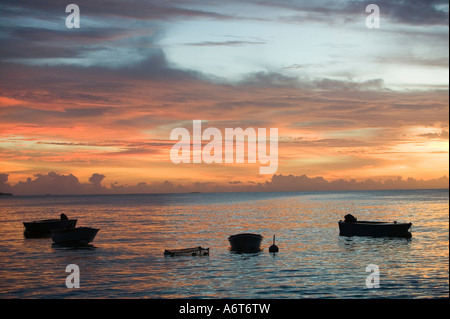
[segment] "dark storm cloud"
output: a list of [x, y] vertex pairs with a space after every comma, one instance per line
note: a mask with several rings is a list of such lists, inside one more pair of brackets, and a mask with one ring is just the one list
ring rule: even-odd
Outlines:
[[[81, 0], [76, 2], [80, 9], [80, 17], [81, 27], [77, 29], [68, 29], [65, 25], [65, 18], [70, 14], [65, 12], [65, 8], [68, 4], [57, 0], [41, 1], [3, 1], [0, 5], [0, 61], [12, 61], [37, 65], [52, 64], [76, 64], [84, 66], [100, 65], [102, 61], [114, 67], [115, 62], [128, 65], [145, 60], [153, 49], [157, 47], [154, 40], [162, 33], [162, 25], [173, 19], [199, 18], [222, 19], [232, 18], [218, 13], [186, 8], [182, 3], [171, 1], [85, 1]], [[57, 58], [63, 60], [53, 60]]]
[[[108, 0], [107, 2], [99, 0], [79, 0], [75, 2], [79, 6], [81, 14], [89, 16], [112, 17], [153, 20], [160, 20], [164, 21], [181, 17], [198, 17], [218, 19], [225, 19], [232, 18], [219, 13], [193, 9], [187, 9], [184, 5], [189, 3], [178, 1], [136, 1]], [[55, 18], [55, 16], [66, 17], [65, 8], [71, 2], [62, 2], [58, 0], [35, 1], [17, 0], [4, 0], [0, 6], [0, 8], [5, 15], [16, 17], [24, 17], [31, 16], [43, 19], [48, 19]]]
[[[205, 79], [200, 72], [178, 70], [169, 66], [164, 53], [159, 49], [152, 49], [147, 52], [147, 57], [142, 61], [132, 65], [119, 67], [113, 66], [94, 66], [86, 67], [75, 65], [56, 64], [52, 65], [24, 65], [20, 63], [0, 62], [0, 68], [2, 72], [0, 79], [0, 92], [13, 97], [18, 85], [22, 88], [19, 99], [27, 101], [40, 102], [48, 102], [62, 98], [68, 101], [74, 100], [98, 103], [102, 102], [111, 105], [116, 104], [121, 101], [112, 93], [125, 92], [133, 86], [133, 81], [156, 81], [187, 82], [191, 83], [200, 79]], [[32, 94], [33, 90], [38, 90], [40, 94]], [[45, 89], [45, 94], [41, 93]]]
[[25, 59], [48, 58], [67, 58], [76, 57], [84, 51], [81, 48], [75, 49], [71, 47], [67, 47], [56, 44], [52, 44], [44, 42], [40, 43], [33, 43], [27, 42], [21, 39], [4, 38], [0, 38], [0, 60], [9, 59]]
[[11, 26], [3, 28], [4, 35], [0, 37], [0, 59], [28, 59], [51, 58], [76, 58], [80, 57], [84, 54], [103, 49], [107, 43], [114, 43], [133, 35], [133, 30], [117, 28], [81, 28], [74, 32], [70, 32], [68, 28], [55, 29], [51, 29], [35, 27]]
[[96, 43], [96, 41], [109, 40], [113, 40], [119, 37], [125, 37], [131, 35], [131, 29], [113, 28], [81, 28], [75, 32], [71, 32], [67, 29], [63, 28], [59, 30], [55, 30], [40, 28], [35, 28], [15, 26], [7, 29], [11, 38], [23, 41], [31, 41], [36, 42], [49, 41], [49, 40], [57, 42], [64, 41], [75, 41], [80, 44]]

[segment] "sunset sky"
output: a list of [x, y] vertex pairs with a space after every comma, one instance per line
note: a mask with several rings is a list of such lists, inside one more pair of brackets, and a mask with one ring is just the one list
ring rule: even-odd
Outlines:
[[[316, 178], [328, 180], [382, 181], [392, 179], [436, 180], [449, 175], [449, 56], [448, 1], [356, 1], [234, 0], [96, 1], [7, 1], [0, 2], [0, 191], [14, 190], [16, 183], [29, 188], [21, 193], [39, 193], [45, 181], [59, 182], [61, 176], [70, 176], [98, 191], [102, 188], [138, 187], [144, 185], [226, 185], [230, 187], [274, 182], [273, 175], [259, 174], [260, 163], [174, 164], [170, 158], [170, 150], [176, 141], [170, 140], [171, 131], [180, 126], [192, 132], [192, 120], [202, 120], [202, 127], [218, 128], [222, 133], [227, 128], [278, 128], [278, 169], [275, 175]], [[80, 28], [67, 29], [65, 8], [72, 2], [80, 7]], [[365, 7], [375, 2], [380, 8], [380, 28], [367, 28]]]

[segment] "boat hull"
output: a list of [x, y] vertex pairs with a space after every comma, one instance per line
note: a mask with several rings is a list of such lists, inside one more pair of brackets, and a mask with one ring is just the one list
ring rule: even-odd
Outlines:
[[253, 253], [261, 251], [261, 244], [263, 237], [258, 234], [243, 233], [241, 234], [233, 235], [228, 238], [231, 246], [229, 250], [240, 253]]
[[30, 238], [49, 237], [53, 230], [62, 229], [71, 229], [75, 228], [78, 219], [49, 219], [47, 220], [41, 220], [29, 222], [23, 222], [24, 228], [25, 226], [24, 235], [26, 238]]
[[362, 236], [385, 237], [392, 237], [411, 238], [411, 232], [410, 234], [409, 229], [413, 223], [380, 222], [360, 221], [352, 223], [340, 221], [338, 222], [340, 231], [339, 235], [344, 236]]
[[56, 230], [52, 231], [52, 239], [55, 244], [60, 245], [87, 245], [93, 241], [99, 229], [88, 227], [78, 227], [71, 229], [64, 229]]

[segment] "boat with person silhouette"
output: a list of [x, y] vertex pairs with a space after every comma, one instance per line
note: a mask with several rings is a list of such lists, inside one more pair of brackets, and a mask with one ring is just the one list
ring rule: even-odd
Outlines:
[[25, 228], [24, 233], [25, 238], [31, 238], [50, 237], [52, 230], [61, 229], [70, 229], [75, 228], [78, 219], [69, 219], [63, 212], [60, 216], [60, 219], [51, 219], [39, 220], [27, 222], [22, 222]]
[[362, 236], [385, 237], [393, 237], [410, 238], [413, 236], [409, 230], [413, 223], [400, 223], [396, 221], [391, 222], [375, 221], [358, 221], [355, 217], [350, 214], [344, 215], [344, 221], [340, 220], [338, 223], [339, 226], [340, 236]]

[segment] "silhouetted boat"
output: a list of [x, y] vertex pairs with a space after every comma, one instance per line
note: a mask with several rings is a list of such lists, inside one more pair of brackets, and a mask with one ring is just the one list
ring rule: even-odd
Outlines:
[[93, 241], [99, 229], [94, 228], [90, 227], [78, 227], [71, 229], [58, 229], [52, 231], [52, 239], [55, 244], [62, 245], [86, 245]]
[[48, 219], [46, 220], [40, 220], [28, 222], [23, 222], [24, 228], [25, 226], [24, 235], [26, 238], [30, 238], [49, 237], [51, 234], [52, 230], [61, 229], [71, 229], [75, 227], [78, 219]]
[[260, 246], [263, 238], [260, 234], [243, 233], [240, 234], [232, 235], [228, 238], [231, 246], [230, 250], [240, 253], [252, 253], [261, 251]]
[[386, 237], [394, 237], [411, 238], [411, 232], [410, 234], [409, 229], [413, 223], [399, 223], [395, 221], [393, 222], [369, 221], [357, 221], [354, 217], [350, 215], [350, 219], [347, 214], [344, 221], [340, 220], [338, 223], [340, 232], [339, 235], [344, 236], [363, 236]]

